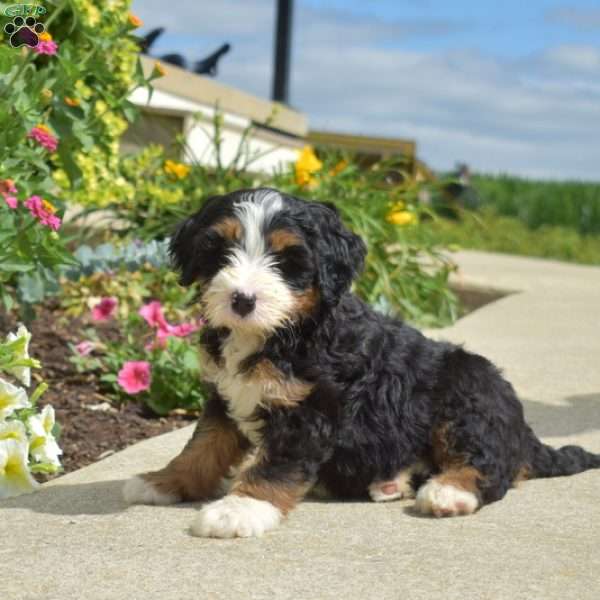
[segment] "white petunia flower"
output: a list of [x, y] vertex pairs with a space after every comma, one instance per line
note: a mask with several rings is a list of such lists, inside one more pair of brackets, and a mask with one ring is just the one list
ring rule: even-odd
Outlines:
[[36, 461], [41, 462], [48, 463], [58, 467], [61, 465], [59, 458], [62, 452], [55, 439], [52, 432], [55, 422], [55, 414], [52, 405], [46, 405], [39, 415], [33, 415], [26, 421], [30, 431], [30, 452]]
[[24, 424], [20, 421], [7, 421], [5, 422], [0, 422], [0, 441], [11, 439], [21, 443], [28, 443], [27, 433]]
[[10, 383], [0, 378], [0, 421], [2, 421], [12, 414], [15, 410], [30, 407], [30, 403], [25, 390]]
[[[31, 334], [24, 325], [20, 325], [18, 328], [16, 333], [8, 333], [6, 340], [10, 343], [19, 340], [20, 342], [17, 347], [16, 350], [15, 360], [23, 360], [30, 359], [29, 352], [29, 345], [31, 338]], [[17, 366], [6, 370], [13, 375], [28, 387], [31, 382], [31, 371], [30, 367], [22, 366]]]
[[29, 471], [28, 466], [28, 448], [26, 443], [21, 443], [13, 439], [0, 440], [0, 499], [14, 496], [32, 491], [40, 485], [33, 477]]

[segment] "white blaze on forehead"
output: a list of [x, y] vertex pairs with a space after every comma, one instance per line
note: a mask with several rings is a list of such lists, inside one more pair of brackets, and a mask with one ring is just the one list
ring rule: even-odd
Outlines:
[[266, 246], [263, 233], [266, 226], [276, 213], [280, 211], [283, 207], [283, 203], [281, 195], [277, 192], [273, 190], [261, 190], [249, 193], [244, 196], [242, 201], [235, 206], [235, 212], [243, 227], [244, 231], [243, 247], [248, 255], [253, 258], [257, 258], [263, 255], [266, 251]]
[[[213, 279], [203, 296], [206, 316], [213, 325], [234, 328], [239, 327], [264, 331], [274, 330], [288, 319], [294, 306], [294, 299], [291, 291], [276, 267], [276, 259], [268, 253], [264, 233], [275, 214], [283, 209], [283, 200], [280, 194], [273, 190], [266, 189], [248, 193], [234, 206], [235, 214], [244, 228], [241, 243], [230, 252], [228, 263]], [[236, 292], [255, 297], [256, 301], [254, 310], [242, 320], [231, 311], [231, 295]]]

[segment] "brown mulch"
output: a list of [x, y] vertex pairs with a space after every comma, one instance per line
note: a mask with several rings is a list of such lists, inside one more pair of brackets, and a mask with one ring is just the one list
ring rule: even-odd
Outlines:
[[[80, 342], [84, 325], [80, 320], [63, 317], [55, 303], [49, 302], [37, 309], [37, 318], [27, 326], [32, 334], [29, 354], [42, 362], [42, 370], [32, 372], [32, 383], [43, 378], [50, 387], [39, 402], [40, 408], [49, 402], [55, 408], [57, 421], [61, 428], [59, 443], [63, 451], [62, 461], [65, 473], [72, 471], [92, 463], [141, 440], [180, 428], [193, 422], [196, 416], [186, 414], [173, 414], [166, 417], [157, 417], [142, 405], [132, 402], [119, 407], [111, 404], [108, 398], [102, 395], [101, 387], [94, 374], [78, 373], [69, 359], [71, 352], [67, 344]], [[7, 332], [16, 329], [16, 320], [0, 313], [0, 335], [3, 339]]]

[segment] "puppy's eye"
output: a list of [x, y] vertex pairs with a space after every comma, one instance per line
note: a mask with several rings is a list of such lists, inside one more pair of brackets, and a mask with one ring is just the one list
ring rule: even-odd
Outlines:
[[310, 270], [311, 265], [310, 260], [310, 255], [307, 249], [302, 246], [290, 246], [281, 251], [276, 253], [277, 265], [279, 269], [285, 277], [292, 277]]

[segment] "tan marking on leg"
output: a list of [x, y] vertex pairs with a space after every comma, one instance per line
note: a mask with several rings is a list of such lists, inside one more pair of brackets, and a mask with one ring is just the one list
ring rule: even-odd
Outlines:
[[268, 241], [271, 248], [276, 252], [281, 251], [289, 247], [303, 245], [303, 239], [295, 233], [286, 229], [279, 229], [272, 232], [268, 235]]
[[294, 292], [295, 306], [295, 310], [299, 315], [306, 316], [312, 314], [319, 301], [319, 294], [318, 290], [313, 287], [301, 292]]
[[241, 239], [242, 231], [241, 223], [236, 219], [232, 217], [228, 217], [213, 225], [212, 228], [220, 234], [225, 239], [229, 241], [236, 241]]
[[310, 393], [315, 385], [300, 380], [293, 377], [289, 377], [282, 373], [269, 359], [263, 359], [251, 369], [247, 376], [248, 380], [255, 384], [261, 384], [265, 400], [272, 406], [287, 407], [291, 407], [295, 406], [304, 400]]
[[298, 482], [271, 482], [258, 475], [254, 469], [268, 458], [264, 448], [257, 448], [249, 454], [232, 485], [230, 495], [245, 496], [269, 502], [279, 509], [285, 517], [307, 493], [312, 486], [312, 482], [303, 482], [299, 478]]
[[163, 470], [144, 474], [142, 478], [162, 494], [173, 494], [185, 500], [196, 500], [210, 498], [218, 493], [221, 481], [231, 467], [241, 461], [245, 455], [246, 443], [233, 423], [224, 420], [206, 419], [178, 457], [174, 458]]
[[477, 494], [478, 492], [478, 482], [483, 479], [483, 475], [475, 468], [471, 466], [462, 466], [464, 467], [453, 468], [443, 472], [435, 478], [441, 485], [452, 485], [457, 488]]

